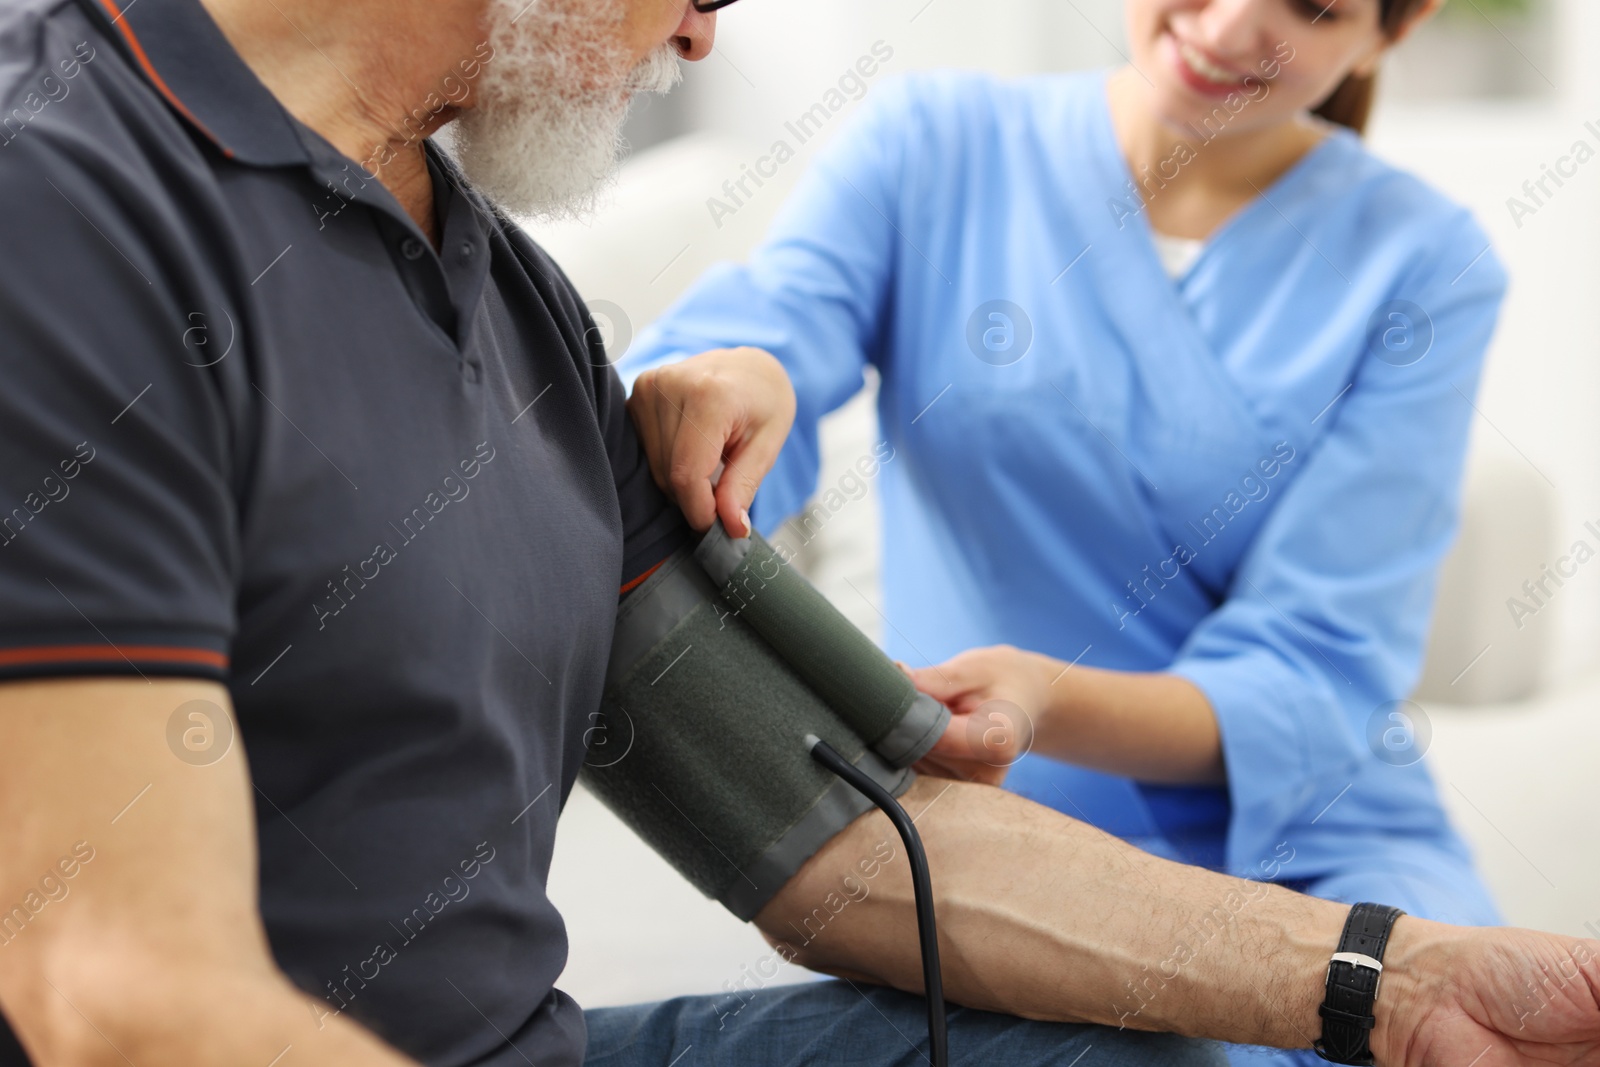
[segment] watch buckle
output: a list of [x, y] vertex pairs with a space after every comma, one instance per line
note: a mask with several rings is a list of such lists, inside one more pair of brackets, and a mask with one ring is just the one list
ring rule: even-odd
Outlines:
[[1381, 983], [1383, 965], [1381, 961], [1369, 955], [1353, 952], [1341, 951], [1333, 954], [1330, 959], [1330, 964], [1341, 962], [1357, 967], [1369, 969], [1377, 975], [1373, 994], [1375, 999]]

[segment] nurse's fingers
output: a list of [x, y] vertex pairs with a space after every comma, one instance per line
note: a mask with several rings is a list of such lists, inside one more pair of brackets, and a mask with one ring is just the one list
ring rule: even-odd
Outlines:
[[787, 426], [768, 421], [730, 444], [726, 457], [726, 467], [715, 492], [717, 512], [731, 535], [735, 537], [747, 536], [750, 531], [748, 512], [758, 487], [775, 462], [787, 435]]
[[759, 484], [772, 467], [795, 416], [794, 390], [781, 363], [772, 354], [753, 348], [711, 350], [639, 376], [631, 404], [655, 430], [654, 440], [642, 431], [653, 475], [680, 507], [693, 528], [705, 530], [720, 516], [730, 535], [739, 538], [749, 533], [748, 510]]
[[722, 444], [726, 440], [720, 428], [696, 402], [695, 396], [674, 384], [673, 368], [663, 368], [640, 375], [629, 403], [657, 484], [680, 507], [693, 529], [708, 530], [716, 514], [712, 480], [721, 461]]
[[915, 771], [936, 776], [997, 785], [1003, 780], [1010, 761], [1010, 756], [985, 747], [973, 740], [969, 724], [963, 716], [956, 716], [946, 728], [945, 732], [926, 755], [912, 766]]
[[942, 703], [949, 704], [970, 693], [977, 687], [972, 679], [953, 660], [936, 666], [912, 669], [906, 670], [916, 688]]
[[677, 503], [691, 526], [697, 530], [708, 530], [717, 516], [717, 503], [712, 480], [722, 462], [724, 438], [717, 427], [704, 428], [696, 422], [691, 411], [685, 410], [675, 429], [671, 442], [667, 476], [669, 493]]

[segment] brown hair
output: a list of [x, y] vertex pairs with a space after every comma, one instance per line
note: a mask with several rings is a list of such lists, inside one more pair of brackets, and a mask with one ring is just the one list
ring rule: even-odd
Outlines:
[[[1366, 76], [1350, 74], [1321, 105], [1314, 109], [1314, 114], [1328, 121], [1348, 127], [1359, 134], [1364, 132], [1374, 104], [1377, 78], [1375, 74]], [[1403, 28], [1425, 5], [1426, 0], [1381, 0], [1380, 15], [1380, 27], [1389, 40], [1397, 39]]]

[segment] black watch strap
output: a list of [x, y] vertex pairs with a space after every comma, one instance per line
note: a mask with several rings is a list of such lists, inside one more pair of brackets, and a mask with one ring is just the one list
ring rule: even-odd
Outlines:
[[1330, 961], [1326, 982], [1325, 999], [1319, 1010], [1324, 1023], [1321, 1037], [1313, 1046], [1319, 1057], [1335, 1063], [1371, 1067], [1374, 1061], [1369, 1045], [1370, 1034], [1375, 1023], [1374, 1008], [1381, 980], [1382, 960], [1393, 925], [1404, 912], [1396, 908], [1370, 903], [1360, 903], [1352, 906], [1337, 949]]

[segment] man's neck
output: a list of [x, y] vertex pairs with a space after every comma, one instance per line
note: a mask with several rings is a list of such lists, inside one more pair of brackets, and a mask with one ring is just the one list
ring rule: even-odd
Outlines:
[[[309, 0], [276, 0], [265, 5], [247, 0], [200, 0], [242, 59], [291, 114], [378, 177], [436, 246], [440, 235], [422, 141], [456, 116], [459, 108], [446, 97], [446, 83], [461, 61], [473, 56], [484, 40], [481, 29], [484, 0], [341, 0], [333, 5]], [[455, 93], [460, 104], [470, 103], [470, 81], [467, 98]]]

